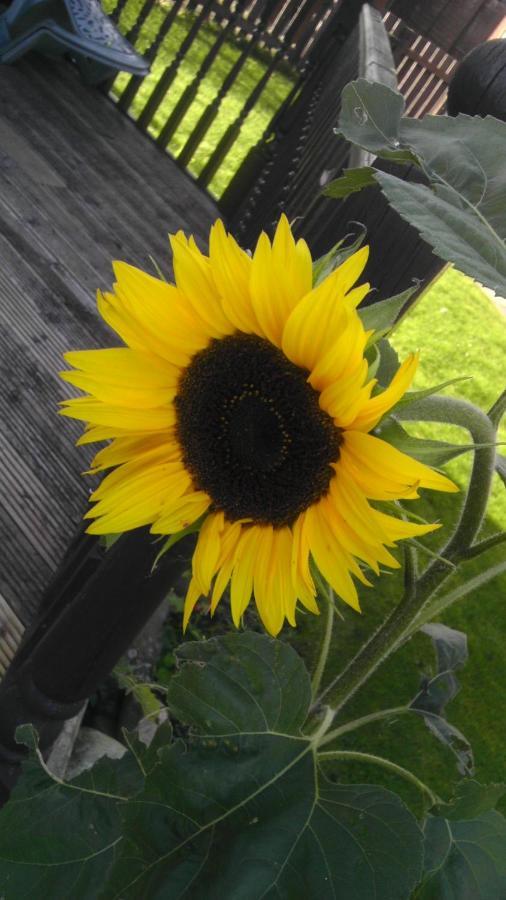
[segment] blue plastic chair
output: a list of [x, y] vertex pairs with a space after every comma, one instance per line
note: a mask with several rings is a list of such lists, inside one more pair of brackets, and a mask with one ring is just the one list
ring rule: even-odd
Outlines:
[[70, 56], [79, 67], [82, 77], [89, 83], [98, 83], [109, 78], [119, 70], [142, 76], [149, 72], [149, 65], [131, 46], [121, 34], [103, 11], [98, 0], [15, 0], [0, 16], [0, 63], [8, 64], [14, 62], [28, 51], [34, 49], [51, 57]]

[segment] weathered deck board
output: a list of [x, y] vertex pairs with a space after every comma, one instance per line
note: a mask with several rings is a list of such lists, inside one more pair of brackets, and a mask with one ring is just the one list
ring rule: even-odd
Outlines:
[[167, 232], [181, 228], [203, 241], [218, 211], [212, 201], [99, 92], [82, 84], [72, 66], [42, 60], [34, 56], [13, 67], [0, 66], [0, 459], [0, 674], [7, 664], [82, 515], [91, 483], [80, 478], [91, 451], [74, 449], [74, 440], [81, 430], [76, 423], [56, 418], [57, 403], [70, 391], [57, 377], [62, 365], [62, 353], [67, 349], [111, 345], [115, 339], [95, 313], [95, 289], [107, 289], [112, 282], [111, 260], [118, 257], [153, 271], [151, 255], [169, 272]]

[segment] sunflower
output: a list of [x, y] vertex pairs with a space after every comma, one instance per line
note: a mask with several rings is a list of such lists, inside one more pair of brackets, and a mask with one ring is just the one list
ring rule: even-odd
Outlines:
[[124, 263], [116, 263], [114, 292], [98, 296], [98, 311], [127, 346], [110, 349], [69, 352], [64, 358], [74, 368], [61, 376], [87, 395], [63, 402], [62, 414], [88, 423], [79, 443], [110, 441], [94, 458], [90, 472], [111, 469], [91, 496], [88, 533], [115, 533], [150, 525], [153, 535], [170, 535], [200, 525], [185, 608], [184, 627], [199, 597], [208, 597], [212, 614], [229, 585], [232, 617], [237, 627], [253, 595], [263, 625], [274, 636], [286, 620], [294, 626], [297, 602], [313, 613], [318, 613], [313, 565], [345, 603], [360, 610], [355, 580], [369, 586], [364, 569], [379, 573], [379, 566], [400, 566], [390, 551], [399, 540], [430, 532], [439, 526], [408, 523], [375, 508], [368, 502], [416, 498], [420, 487], [444, 491], [457, 490], [451, 481], [370, 433], [408, 388], [417, 368], [417, 355], [409, 355], [383, 393], [376, 393], [364, 354], [371, 333], [366, 332], [356, 309], [369, 290], [369, 284], [355, 286], [367, 262], [368, 248], [360, 249], [313, 288], [311, 255], [304, 240], [294, 241], [287, 218], [282, 215], [272, 242], [262, 232], [252, 257], [241, 249], [219, 220], [211, 229], [208, 257], [181, 232], [171, 237], [175, 284], [165, 282]]

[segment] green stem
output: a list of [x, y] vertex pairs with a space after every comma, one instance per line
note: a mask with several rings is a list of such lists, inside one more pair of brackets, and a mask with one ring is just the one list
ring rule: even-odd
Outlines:
[[[454, 558], [460, 559], [463, 551], [471, 546], [479, 530], [486, 511], [494, 471], [496, 431], [492, 423], [486, 414], [468, 402], [459, 399], [434, 396], [415, 402], [404, 409], [399, 410], [399, 419], [417, 421], [421, 420], [454, 424], [470, 431], [474, 444], [487, 445], [475, 450], [472, 470], [468, 488], [458, 525], [448, 544], [441, 552], [441, 556], [454, 562]], [[436, 561], [422, 576], [422, 582], [427, 578], [430, 569], [439, 569], [441, 564]]]
[[437, 595], [427, 604], [423, 608], [416, 616], [406, 632], [404, 639], [408, 638], [418, 630], [423, 625], [442, 614], [447, 608], [479, 588], [492, 579], [506, 572], [506, 561], [497, 564], [482, 572], [462, 585], [458, 586], [452, 591], [441, 596]]
[[493, 535], [470, 547], [462, 557], [466, 560], [471, 559], [506, 541], [506, 531], [504, 532], [500, 532]]
[[320, 746], [327, 744], [347, 733], [367, 725], [376, 721], [401, 715], [412, 711], [408, 706], [400, 706], [393, 708], [379, 711], [348, 722], [330, 732], [327, 732], [320, 742]]
[[387, 759], [370, 754], [356, 751], [346, 751], [331, 751], [318, 753], [318, 761], [329, 761], [337, 759], [369, 763], [378, 765], [385, 769], [390, 771], [413, 784], [421, 792], [429, 798], [432, 806], [441, 802], [440, 798], [429, 787], [410, 771]]
[[488, 412], [488, 416], [496, 428], [498, 427], [502, 418], [506, 411], [506, 389], [503, 392]]
[[[432, 562], [418, 580], [407, 579], [403, 596], [397, 606], [341, 673], [325, 688], [319, 699], [332, 692], [332, 704], [338, 712], [352, 696], [403, 641], [412, 623], [434, 592], [450, 574], [449, 566], [439, 558]], [[445, 548], [441, 552], [441, 556], [454, 563], [460, 560], [472, 544], [480, 527], [485, 512], [494, 469], [495, 451], [493, 447], [488, 446], [476, 451], [469, 485], [460, 518], [455, 531]], [[430, 397], [413, 403], [399, 414], [401, 418], [454, 423], [469, 430], [475, 444], [494, 444], [495, 433], [492, 423], [484, 413], [465, 401], [440, 397]]]
[[334, 595], [332, 590], [329, 586], [328, 590], [326, 619], [321, 644], [320, 651], [317, 663], [312, 679], [312, 695], [314, 699], [317, 696], [321, 683], [328, 657], [331, 641], [334, 618]]

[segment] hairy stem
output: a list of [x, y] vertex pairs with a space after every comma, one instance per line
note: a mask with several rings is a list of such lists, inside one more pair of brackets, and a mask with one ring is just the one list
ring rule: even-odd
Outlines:
[[443, 612], [451, 605], [479, 589], [490, 580], [506, 572], [506, 561], [503, 561], [485, 570], [447, 594], [437, 595], [431, 599], [415, 617], [407, 630], [405, 637], [409, 637], [425, 624], [435, 617], [439, 616]]
[[469, 560], [482, 553], [502, 543], [506, 542], [506, 531], [502, 532], [499, 532], [480, 542], [475, 544], [468, 549], [463, 556], [464, 560]]
[[331, 642], [332, 633], [334, 618], [334, 595], [332, 590], [329, 586], [328, 590], [326, 618], [317, 664], [312, 679], [312, 695], [314, 699], [317, 696], [326, 665]]
[[[419, 579], [406, 578], [405, 591], [398, 605], [347, 666], [324, 690], [319, 699], [331, 692], [333, 705], [338, 712], [357, 690], [402, 642], [409, 631], [409, 627], [434, 592], [452, 572], [441, 557], [431, 563]], [[494, 446], [476, 449], [469, 485], [458, 524], [448, 543], [441, 552], [441, 556], [454, 563], [460, 561], [473, 542], [479, 529], [485, 512], [494, 469], [495, 453]], [[475, 444], [494, 444], [495, 432], [492, 423], [484, 413], [465, 401], [440, 397], [430, 397], [412, 404], [400, 413], [401, 418], [453, 423], [469, 430]]]
[[318, 754], [318, 760], [322, 762], [340, 759], [344, 761], [353, 761], [369, 763], [377, 765], [399, 776], [413, 784], [421, 792], [429, 798], [432, 807], [441, 801], [437, 794], [429, 787], [410, 771], [385, 758], [370, 754], [356, 751], [342, 751], [333, 751], [323, 752]]
[[327, 744], [347, 733], [355, 730], [379, 720], [396, 717], [405, 713], [413, 711], [407, 706], [398, 706], [400, 707], [391, 708], [373, 713], [348, 722], [337, 728], [329, 732], [327, 732], [320, 742], [320, 746]]

